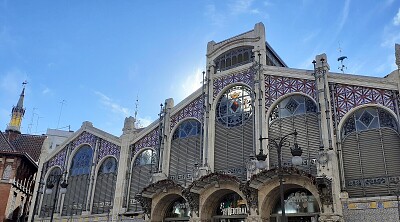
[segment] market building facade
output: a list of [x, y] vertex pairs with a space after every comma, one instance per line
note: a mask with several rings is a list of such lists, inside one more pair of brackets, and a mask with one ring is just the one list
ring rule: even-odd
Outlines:
[[[161, 106], [159, 119], [143, 129], [137, 128], [133, 117], [126, 118], [122, 136], [116, 137], [96, 128], [89, 122], [84, 122], [81, 128], [50, 154], [42, 153], [37, 180], [34, 199], [39, 200], [30, 209], [36, 221], [46, 221], [50, 218], [75, 219], [98, 221], [307, 221], [358, 221], [362, 218], [368, 221], [397, 221], [399, 217], [397, 198], [400, 176], [399, 98], [400, 74], [398, 69], [383, 78], [370, 77], [331, 72], [326, 54], [316, 55], [313, 71], [289, 68], [266, 41], [264, 24], [258, 22], [252, 30], [220, 42], [210, 41], [207, 46], [207, 64], [202, 87], [175, 106], [173, 99], [167, 99]], [[396, 44], [396, 64], [400, 66], [400, 47]], [[52, 190], [51, 194], [44, 193], [46, 187]]]

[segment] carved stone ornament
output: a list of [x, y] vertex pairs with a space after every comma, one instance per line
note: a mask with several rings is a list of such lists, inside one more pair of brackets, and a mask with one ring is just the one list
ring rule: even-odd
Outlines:
[[170, 179], [163, 179], [165, 180], [161, 180], [155, 183], [153, 183], [146, 187], [142, 190], [141, 194], [148, 194], [152, 196], [162, 191], [175, 188], [179, 190], [182, 190], [183, 188], [182, 186], [178, 184], [174, 181]]
[[316, 185], [318, 189], [318, 191], [322, 204], [327, 205], [332, 205], [333, 201], [332, 192], [332, 180], [326, 177], [326, 175], [322, 175], [324, 176], [318, 177], [316, 179]]
[[[182, 191], [182, 195], [184, 196], [188, 203], [191, 210], [191, 213], [196, 212], [197, 215], [199, 211], [199, 197], [200, 195], [196, 193], [190, 192], [190, 190], [188, 189], [183, 189]], [[192, 217], [195, 215], [191, 215]]]
[[249, 184], [248, 182], [244, 184], [242, 182], [239, 187], [240, 191], [245, 195], [249, 208], [255, 209], [257, 212], [258, 215], [258, 190], [249, 186]]
[[150, 218], [151, 213], [152, 199], [147, 197], [143, 197], [141, 194], [137, 194], [135, 197], [136, 200], [140, 203], [145, 214], [147, 214]]
[[213, 173], [203, 176], [199, 179], [193, 182], [188, 188], [190, 190], [195, 187], [200, 188], [205, 188], [205, 186], [215, 183], [226, 181], [229, 181], [234, 182], [240, 185], [241, 183], [237, 177], [231, 175], [219, 173], [215, 172], [217, 173]]

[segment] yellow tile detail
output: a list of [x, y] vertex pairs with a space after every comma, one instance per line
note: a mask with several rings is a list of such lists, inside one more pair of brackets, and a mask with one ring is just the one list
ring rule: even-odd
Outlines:
[[370, 208], [377, 208], [377, 202], [370, 202]]
[[348, 203], [348, 208], [351, 209], [357, 209], [357, 205], [354, 203], [350, 203], [349, 205]]
[[391, 208], [392, 206], [392, 202], [390, 201], [387, 201], [383, 202], [384, 209], [385, 208]]

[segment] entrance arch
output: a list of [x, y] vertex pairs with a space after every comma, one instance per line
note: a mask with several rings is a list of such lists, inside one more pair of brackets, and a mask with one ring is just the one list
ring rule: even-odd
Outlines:
[[202, 205], [201, 212], [201, 221], [221, 221], [244, 222], [247, 216], [247, 205], [246, 200], [241, 193], [237, 190], [229, 189], [229, 184], [228, 186], [221, 184], [218, 190], [216, 190], [205, 199]]
[[[308, 196], [312, 196], [313, 202], [315, 199], [314, 213], [307, 214], [311, 216], [319, 214], [319, 212], [323, 212], [323, 204], [330, 204], [331, 200], [328, 196], [332, 196], [331, 189], [331, 181], [325, 177], [315, 177], [301, 170], [294, 168], [283, 168], [285, 197], [285, 199], [294, 192], [295, 193], [298, 191], [305, 192]], [[249, 182], [250, 185], [258, 189], [259, 210], [261, 218], [268, 221], [275, 221], [271, 218], [277, 215], [274, 212], [275, 206], [280, 203], [279, 181], [277, 168], [263, 171], [253, 177]]]

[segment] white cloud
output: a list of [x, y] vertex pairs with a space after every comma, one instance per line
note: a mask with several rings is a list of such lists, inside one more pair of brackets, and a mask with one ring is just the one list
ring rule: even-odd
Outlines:
[[223, 25], [225, 21], [225, 17], [222, 13], [218, 12], [217, 11], [216, 6], [213, 4], [208, 4], [210, 5], [206, 5], [205, 16], [209, 19], [210, 19], [212, 24], [217, 26], [221, 26]]
[[17, 69], [14, 70], [10, 71], [9, 71], [0, 77], [0, 88], [5, 91], [6, 91], [11, 94], [19, 94], [22, 88], [22, 83], [26, 80], [28, 79], [26, 73], [24, 73]]
[[198, 68], [190, 75], [188, 75], [181, 85], [182, 93], [184, 97], [188, 96], [189, 95], [201, 87], [202, 78], [202, 72], [200, 68]]
[[232, 14], [236, 15], [237, 14], [248, 14], [246, 13], [253, 14], [258, 14], [259, 12], [259, 10], [255, 8], [252, 8], [252, 6], [253, 0], [237, 0], [228, 6]]
[[137, 123], [138, 127], [146, 127], [152, 123], [153, 122], [155, 121], [153, 120], [149, 117], [142, 117], [138, 116], [137, 119]]
[[43, 91], [42, 89], [42, 94], [45, 94], [43, 95], [50, 93], [51, 91], [47, 86]]
[[124, 117], [126, 117], [130, 115], [130, 113], [129, 109], [122, 106], [116, 103], [110, 98], [104, 94], [98, 91], [93, 92], [100, 98], [100, 102], [107, 108], [111, 111], [115, 113], [119, 114]]
[[341, 18], [340, 16], [340, 21], [338, 29], [338, 33], [342, 30], [347, 20], [349, 12], [350, 6], [350, 0], [346, 0], [343, 8]]
[[388, 47], [390, 48], [394, 47], [395, 43], [400, 42], [400, 33], [393, 30], [385, 30], [383, 36], [383, 42], [381, 44], [382, 47]]
[[400, 25], [400, 7], [397, 13], [393, 19], [393, 24], [396, 26]]

